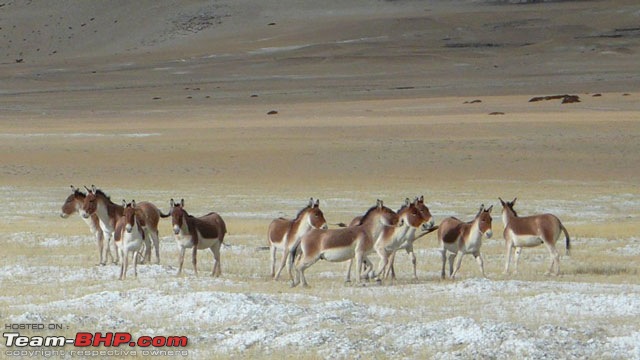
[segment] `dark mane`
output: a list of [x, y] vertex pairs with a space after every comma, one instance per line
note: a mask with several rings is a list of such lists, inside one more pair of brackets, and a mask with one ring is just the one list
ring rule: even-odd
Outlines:
[[358, 225], [362, 225], [367, 218], [372, 212], [378, 208], [378, 205], [374, 205], [376, 206], [373, 206], [369, 209], [365, 213], [361, 218], [358, 224]]
[[313, 205], [309, 205], [301, 209], [298, 213], [294, 218], [292, 222], [293, 222], [297, 221], [306, 210], [310, 209]]
[[[195, 217], [187, 212], [184, 207], [180, 206], [182, 213], [183, 211], [183, 216], [187, 219], [194, 219]], [[206, 215], [210, 215], [212, 213], [210, 213]], [[190, 230], [191, 232], [191, 229]]]
[[95, 192], [95, 196], [100, 195], [104, 197], [109, 200], [110, 200], [110, 197], [100, 189], [96, 189]]

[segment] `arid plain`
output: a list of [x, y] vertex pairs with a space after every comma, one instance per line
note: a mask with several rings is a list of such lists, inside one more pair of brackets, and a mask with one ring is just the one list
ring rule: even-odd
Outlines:
[[[326, 357], [567, 357], [640, 358], [638, 316], [640, 232], [640, 6], [633, 1], [567, 1], [518, 4], [504, 1], [271, 1], [140, 1], [116, 6], [105, 2], [7, 2], [0, 7], [0, 188], [4, 201], [0, 238], [3, 249], [0, 314], [5, 323], [63, 323], [69, 336], [78, 331], [128, 331], [140, 335], [189, 335], [191, 356], [205, 358], [237, 354], [278, 358], [289, 356]], [[408, 197], [424, 195], [437, 223], [449, 215], [471, 220], [481, 203], [494, 206], [494, 237], [484, 244], [489, 280], [481, 279], [476, 264], [467, 258], [457, 281], [440, 281], [436, 238], [431, 234], [417, 243], [418, 280], [412, 280], [406, 254], [398, 255], [398, 282], [358, 288], [342, 284], [345, 265], [318, 263], [307, 272], [312, 289], [289, 289], [287, 282], [268, 280], [268, 253], [257, 249], [265, 245], [268, 222], [278, 216], [292, 217], [311, 197], [318, 198], [329, 223], [347, 222], [381, 199], [394, 210]], [[149, 200], [167, 212], [170, 198], [184, 198], [187, 210], [196, 215], [216, 210], [227, 222], [229, 234], [222, 256], [222, 278], [194, 277], [188, 263], [186, 276], [175, 278], [177, 252], [166, 221], [161, 222], [161, 265], [142, 265], [138, 278], [118, 283], [116, 266], [97, 267], [97, 252], [85, 224], [79, 218], [61, 219], [58, 212], [71, 186], [97, 185], [119, 203], [124, 199]], [[517, 198], [521, 215], [551, 211], [560, 217], [573, 237], [573, 256], [562, 257], [560, 278], [542, 276], [549, 260], [543, 247], [523, 251], [518, 277], [503, 276], [504, 256], [499, 198]], [[581, 102], [562, 104], [560, 99], [529, 102], [532, 97], [575, 94]], [[198, 263], [207, 270], [212, 256], [201, 252]], [[205, 312], [211, 307], [227, 309], [220, 313]]]

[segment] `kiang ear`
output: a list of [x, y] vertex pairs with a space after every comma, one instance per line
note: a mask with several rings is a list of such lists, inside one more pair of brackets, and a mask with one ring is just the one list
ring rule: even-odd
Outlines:
[[132, 200], [132, 204], [131, 202], [132, 207], [136, 208], [134, 207], [136, 207], [136, 203], [135, 200]]
[[89, 192], [93, 191], [86, 186], [86, 185], [84, 186], [87, 191]]
[[95, 193], [97, 189], [97, 187], [96, 186], [92, 184], [92, 192], [94, 192]]
[[484, 208], [484, 204], [481, 204], [481, 205], [478, 212], [476, 216], [478, 216], [483, 212]]
[[516, 196], [511, 203], [512, 206], [515, 205], [517, 198]]
[[383, 206], [383, 201], [379, 199], [377, 201], [377, 206], [378, 208], [382, 208], [384, 205]]
[[501, 197], [498, 197], [499, 200], [502, 206], [506, 205], [505, 204], [505, 203]]
[[309, 200], [309, 202], [308, 207], [312, 207], [314, 203], [312, 196]]
[[72, 191], [72, 192], [76, 192], [78, 189], [73, 186], [74, 185], [70, 185], [70, 187]]
[[313, 207], [316, 208], [318, 208], [320, 204], [319, 199], [316, 199], [315, 203]]
[[181, 207], [184, 207], [184, 200], [182, 197], [180, 204]]
[[484, 210], [486, 211], [484, 212], [491, 213], [493, 206], [492, 204], [488, 209]]
[[122, 202], [122, 206], [125, 207], [127, 206], [127, 203], [125, 199], [123, 199]]
[[405, 200], [405, 204], [403, 205], [408, 206], [412, 203], [411, 202], [410, 199], [407, 197]]
[[175, 204], [174, 201], [174, 200], [172, 197], [170, 200], [170, 208], [173, 208]]

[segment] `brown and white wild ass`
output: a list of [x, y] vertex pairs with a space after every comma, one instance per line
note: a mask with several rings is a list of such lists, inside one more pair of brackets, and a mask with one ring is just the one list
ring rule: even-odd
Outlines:
[[[124, 208], [123, 206], [113, 203], [107, 195], [101, 190], [92, 185], [91, 189], [84, 187], [88, 190], [81, 212], [82, 216], [87, 218], [93, 214], [97, 214], [100, 225], [107, 243], [104, 247], [115, 247], [111, 240], [117, 221], [123, 216]], [[164, 214], [153, 204], [147, 201], [136, 203], [141, 212], [141, 216], [145, 223], [144, 230], [148, 236], [145, 241], [146, 249], [145, 257], [146, 261], [151, 261], [151, 240], [155, 249], [156, 263], [160, 263], [159, 250], [159, 242], [158, 225], [160, 217], [164, 218], [170, 215]], [[118, 261], [117, 256], [114, 262]]]
[[[268, 239], [270, 248], [271, 262], [271, 277], [277, 280], [286, 263], [287, 264], [290, 277], [290, 280], [294, 280], [292, 271], [294, 258], [290, 253], [292, 249], [296, 249], [299, 243], [300, 238], [308, 231], [313, 228], [318, 229], [322, 228], [326, 230], [327, 224], [323, 214], [319, 207], [319, 200], [314, 201], [312, 197], [308, 205], [299, 211], [296, 217], [292, 220], [281, 217], [273, 220], [270, 224], [268, 230]], [[275, 269], [276, 265], [276, 251], [283, 250], [282, 259], [277, 274]]]
[[121, 261], [120, 280], [125, 280], [128, 266], [129, 253], [133, 253], [134, 267], [134, 276], [137, 277], [137, 273], [138, 253], [141, 249], [143, 244], [146, 240], [146, 235], [144, 230], [145, 224], [141, 208], [137, 207], [134, 199], [130, 204], [123, 200], [123, 216], [117, 221], [114, 234], [114, 241], [118, 250]]
[[[404, 238], [404, 243], [395, 251], [391, 255], [389, 259], [389, 270], [385, 276], [386, 278], [390, 273], [393, 279], [395, 279], [395, 274], [394, 263], [397, 250], [405, 249], [408, 254], [410, 254], [413, 267], [413, 278], [417, 280], [416, 257], [413, 248], [413, 243], [417, 240], [416, 233], [417, 228], [410, 228]], [[434, 226], [434, 219], [429, 209], [424, 202], [424, 196], [422, 195], [415, 201], [415, 205], [424, 220], [422, 226], [422, 230], [425, 231], [421, 236], [431, 232], [437, 230]]]
[[[441, 248], [442, 262], [442, 268], [441, 277], [445, 279], [445, 266], [447, 258], [447, 252], [452, 253], [449, 257], [450, 277], [454, 278], [460, 268], [462, 260], [465, 254], [472, 254], [478, 263], [483, 276], [486, 277], [484, 269], [482, 253], [480, 251], [482, 243], [482, 236], [489, 238], [492, 236], [492, 218], [490, 214], [493, 206], [485, 210], [482, 204], [474, 219], [469, 222], [464, 222], [454, 217], [450, 217], [445, 219], [440, 223], [437, 234], [439, 243]], [[453, 259], [458, 255], [455, 271], [453, 269]]]
[[[72, 193], [67, 197], [61, 208], [60, 216], [63, 218], [67, 218], [73, 214], [78, 214], [81, 219], [87, 224], [92, 235], [96, 238], [99, 255], [99, 264], [103, 265], [106, 263], [107, 259], [103, 257], [103, 252], [104, 240], [103, 233], [100, 227], [99, 220], [96, 214], [94, 214], [87, 218], [83, 217], [80, 213], [83, 205], [86, 194], [71, 184], [71, 189]], [[107, 256], [110, 256], [110, 254], [107, 246]]]
[[184, 207], [184, 198], [178, 204], [171, 199], [170, 204], [172, 221], [172, 225], [176, 240], [180, 249], [179, 260], [179, 269], [177, 275], [181, 275], [186, 248], [192, 248], [192, 261], [195, 274], [197, 277], [197, 250], [208, 249], [213, 253], [214, 259], [214, 264], [212, 268], [211, 276], [217, 276], [221, 275], [220, 255], [220, 249], [227, 231], [225, 223], [218, 213], [212, 212], [197, 218], [188, 214]]
[[296, 286], [301, 282], [306, 288], [308, 284], [304, 275], [305, 270], [321, 259], [333, 262], [341, 262], [351, 260], [347, 272], [346, 281], [350, 282], [350, 274], [353, 261], [355, 258], [356, 278], [356, 283], [360, 283], [363, 262], [367, 254], [373, 251], [374, 239], [378, 237], [385, 226], [397, 226], [399, 222], [399, 217], [394, 211], [384, 206], [382, 201], [378, 200], [376, 205], [369, 209], [357, 225], [338, 229], [311, 229], [300, 239], [300, 247], [301, 255], [296, 267], [296, 277], [291, 286]]
[[407, 198], [404, 205], [397, 212], [401, 225], [394, 227], [385, 227], [377, 238], [374, 239], [374, 249], [379, 256], [380, 260], [376, 274], [382, 275], [385, 279], [390, 272], [391, 258], [400, 247], [405, 244], [410, 235], [412, 237], [416, 230], [426, 224], [429, 219], [425, 218], [417, 206], [418, 197], [412, 202]]
[[510, 202], [506, 202], [499, 198], [502, 205], [502, 220], [505, 226], [503, 235], [506, 242], [506, 261], [504, 273], [508, 275], [513, 249], [515, 247], [515, 274], [518, 270], [518, 262], [521, 252], [524, 247], [532, 247], [540, 245], [544, 243], [549, 251], [551, 259], [551, 263], [548, 270], [545, 274], [553, 274], [554, 264], [555, 266], [555, 275], [559, 275], [559, 255], [555, 245], [563, 232], [566, 240], [566, 255], [570, 254], [570, 238], [567, 230], [557, 217], [551, 214], [543, 214], [523, 217], [519, 217], [513, 207], [514, 207], [517, 198]]

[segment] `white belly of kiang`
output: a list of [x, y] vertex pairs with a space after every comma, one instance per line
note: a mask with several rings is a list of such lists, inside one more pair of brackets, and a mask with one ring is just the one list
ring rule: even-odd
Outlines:
[[[219, 238], [203, 238], [199, 233], [199, 239], [197, 247], [200, 250], [210, 248]], [[193, 237], [190, 235], [183, 235], [176, 239], [181, 247], [188, 248], [193, 248]]]
[[205, 249], [211, 248], [212, 247], [214, 243], [218, 241], [218, 238], [200, 238], [199, 241], [197, 248], [200, 250]]
[[540, 245], [543, 243], [542, 239], [536, 235], [516, 235], [512, 237], [515, 246], [518, 247], [532, 247]]
[[134, 235], [133, 234], [135, 233], [124, 233], [122, 242], [121, 243], [126, 247], [123, 250], [127, 252], [139, 250], [142, 244], [143, 240], [138, 234]]
[[323, 251], [322, 258], [328, 261], [335, 262], [339, 262], [346, 261], [352, 259], [355, 255], [355, 250], [351, 247], [345, 247], [341, 248], [329, 249]]
[[465, 245], [465, 246], [460, 250], [466, 254], [473, 253], [475, 253], [479, 251], [481, 246], [482, 245], [480, 241], [478, 241], [466, 244]]

